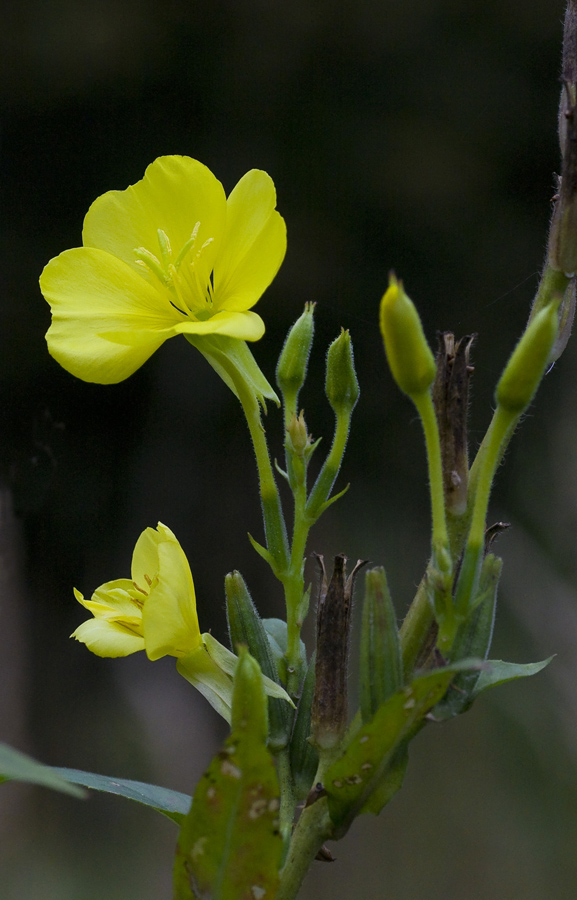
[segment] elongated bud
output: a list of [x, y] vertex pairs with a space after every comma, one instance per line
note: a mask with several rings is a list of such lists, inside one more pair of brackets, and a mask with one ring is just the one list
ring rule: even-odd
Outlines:
[[552, 302], [534, 317], [519, 341], [496, 387], [495, 398], [497, 404], [511, 414], [521, 414], [530, 403], [544, 374], [558, 331], [558, 316], [559, 300]]
[[338, 338], [333, 341], [328, 350], [327, 357], [325, 387], [326, 395], [336, 416], [344, 415], [350, 416], [359, 398], [360, 390], [354, 364], [352, 344], [349, 332], [343, 329]]
[[232, 732], [248, 731], [266, 741], [268, 730], [267, 699], [264, 690], [261, 670], [257, 662], [250, 654], [245, 646], [239, 645], [238, 650], [239, 659], [234, 673], [232, 707], [231, 728]]
[[[252, 656], [258, 663], [263, 674], [280, 685], [278, 672], [267, 634], [242, 576], [237, 570], [225, 576], [226, 609], [231, 643], [234, 650], [240, 645], [246, 645]], [[274, 698], [268, 698], [269, 716], [269, 749], [273, 752], [277, 752], [287, 745], [291, 726], [291, 714], [289, 705], [285, 701]]]
[[426, 340], [419, 315], [414, 305], [405, 292], [401, 282], [391, 273], [389, 281], [389, 287], [382, 299], [380, 310], [380, 326], [388, 362], [393, 376], [399, 388], [410, 397], [423, 393], [428, 390], [435, 380], [436, 368], [434, 356]]
[[306, 303], [302, 314], [289, 331], [277, 365], [276, 376], [277, 384], [284, 396], [296, 398], [305, 380], [314, 331], [314, 303]]
[[328, 586], [323, 558], [318, 556], [322, 574], [317, 613], [317, 637], [315, 675], [316, 679], [311, 718], [311, 731], [314, 745], [320, 750], [329, 750], [339, 744], [346, 730], [348, 709], [347, 696], [347, 685], [350, 627], [350, 617], [354, 579], [358, 570], [366, 563], [359, 561], [350, 576], [346, 579], [346, 556], [340, 555], [335, 557], [333, 574]]
[[302, 687], [300, 699], [298, 703], [293, 732], [290, 745], [290, 759], [296, 800], [302, 800], [306, 798], [311, 788], [318, 765], [318, 754], [309, 740], [311, 733], [311, 710], [314, 692], [316, 656], [313, 652]]
[[384, 568], [378, 567], [367, 571], [365, 578], [365, 596], [363, 608], [360, 656], [360, 705], [363, 722], [368, 722], [377, 710], [389, 697], [403, 686], [403, 671], [401, 651], [395, 611], [390, 595]]

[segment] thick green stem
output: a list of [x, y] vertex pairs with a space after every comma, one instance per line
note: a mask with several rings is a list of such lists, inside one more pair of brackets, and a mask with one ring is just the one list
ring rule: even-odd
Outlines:
[[326, 798], [322, 798], [304, 810], [295, 828], [286, 862], [281, 872], [280, 885], [277, 892], [275, 900], [294, 900], [311, 865], [325, 840], [329, 839], [331, 835], [331, 825]]
[[285, 748], [276, 755], [277, 764], [277, 771], [280, 788], [280, 801], [279, 824], [280, 831], [285, 845], [288, 849], [291, 837], [296, 804], [294, 793], [289, 754], [288, 748]]

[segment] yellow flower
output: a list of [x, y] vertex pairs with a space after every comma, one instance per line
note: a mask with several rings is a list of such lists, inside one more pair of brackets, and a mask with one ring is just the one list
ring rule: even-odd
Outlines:
[[[93, 618], [81, 624], [71, 635], [97, 655], [105, 657], [121, 657], [143, 649], [152, 661], [168, 655], [178, 657], [177, 670], [197, 688], [223, 717], [229, 720], [232, 698], [232, 679], [238, 658], [208, 633], [201, 635], [197, 618], [195, 590], [189, 563], [174, 533], [160, 522], [157, 529], [147, 528], [138, 539], [133, 554], [130, 579], [120, 579], [102, 584], [87, 601], [75, 588], [76, 599], [93, 614]], [[265, 678], [265, 691], [271, 696], [289, 699], [280, 686]]]
[[265, 329], [262, 319], [251, 310], [276, 275], [286, 252], [286, 223], [276, 210], [276, 192], [271, 178], [260, 169], [247, 172], [226, 199], [223, 186], [204, 164], [187, 157], [168, 156], [159, 158], [147, 168], [144, 178], [124, 191], [110, 191], [94, 201], [84, 220], [83, 247], [67, 250], [46, 265], [39, 286], [52, 308], [52, 324], [46, 336], [50, 353], [65, 369], [83, 380], [101, 383], [117, 383], [132, 374], [170, 337], [183, 333], [201, 349], [202, 337], [235, 339], [234, 343], [261, 339]]

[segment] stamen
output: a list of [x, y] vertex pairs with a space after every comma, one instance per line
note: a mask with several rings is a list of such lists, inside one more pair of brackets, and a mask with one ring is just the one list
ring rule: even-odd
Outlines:
[[194, 247], [200, 226], [200, 220], [195, 225], [189, 239], [183, 246], [180, 251], [174, 264], [176, 269], [178, 269], [184, 258], [186, 256], [190, 249]]
[[164, 264], [164, 270], [167, 271], [171, 262], [172, 252], [169, 239], [166, 233], [161, 229], [157, 229], [157, 234], [161, 252], [162, 260]]
[[136, 259], [136, 263], [145, 267], [151, 271], [160, 281], [164, 285], [168, 284], [169, 279], [166, 272], [162, 267], [158, 259], [149, 251], [143, 247], [133, 249]]
[[136, 590], [140, 593], [141, 593], [146, 597], [148, 596], [147, 592], [140, 587], [137, 583], [133, 581], [133, 585], [135, 589]]

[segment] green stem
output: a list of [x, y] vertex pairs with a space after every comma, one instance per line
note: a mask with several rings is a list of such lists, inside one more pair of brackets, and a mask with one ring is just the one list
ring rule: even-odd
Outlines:
[[255, 396], [247, 389], [243, 379], [235, 379], [235, 386], [246, 418], [254, 449], [257, 465], [267, 547], [273, 558], [279, 573], [286, 571], [288, 563], [288, 545], [286, 529], [279, 494], [270, 459], [264, 428], [262, 424], [259, 404]]
[[477, 467], [473, 484], [475, 491], [471, 522], [455, 596], [455, 609], [458, 618], [462, 620], [466, 618], [476, 591], [484, 548], [485, 526], [490, 493], [496, 470], [520, 416], [498, 405], [476, 460]]
[[430, 390], [411, 397], [416, 407], [421, 419], [425, 436], [428, 464], [432, 519], [432, 547], [437, 566], [444, 572], [450, 572], [451, 566], [448, 534], [445, 510], [441, 449], [437, 420]]
[[336, 419], [335, 430], [331, 448], [314, 485], [306, 505], [306, 515], [310, 519], [309, 528], [319, 517], [323, 511], [339, 471], [347, 443], [351, 419], [351, 415], [338, 415]]
[[277, 771], [280, 788], [280, 799], [279, 826], [285, 847], [289, 847], [292, 831], [296, 803], [294, 794], [289, 752], [288, 748], [285, 748], [276, 755], [277, 765]]
[[324, 841], [330, 838], [332, 829], [326, 798], [322, 798], [303, 810], [294, 832], [286, 862], [281, 872], [280, 883], [275, 900], [294, 900], [309, 869]]

